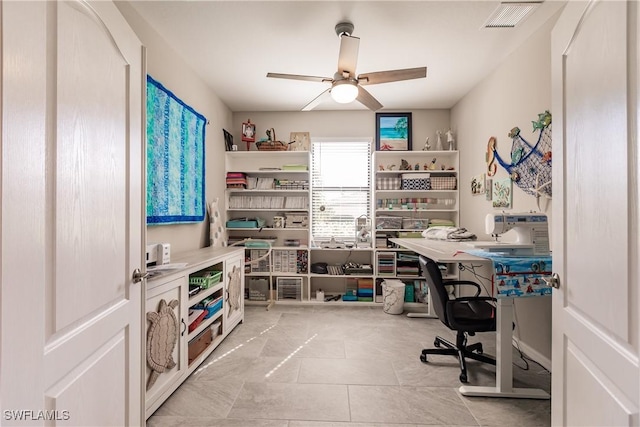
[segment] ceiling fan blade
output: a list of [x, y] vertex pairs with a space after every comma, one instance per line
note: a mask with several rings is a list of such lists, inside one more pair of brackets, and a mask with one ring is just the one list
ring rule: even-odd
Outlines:
[[358, 84], [358, 95], [356, 99], [365, 106], [371, 110], [374, 111], [378, 110], [383, 107], [370, 93], [360, 86]]
[[355, 77], [355, 71], [357, 63], [359, 44], [360, 39], [359, 38], [346, 35], [342, 35], [341, 38], [340, 49], [338, 63], [338, 73], [348, 72], [351, 78]]
[[328, 88], [306, 105], [302, 108], [302, 111], [309, 111], [313, 109], [320, 104], [323, 100], [329, 96], [331, 88]]
[[425, 67], [420, 67], [418, 68], [414, 68], [384, 71], [361, 74], [358, 78], [358, 84], [363, 85], [367, 85], [384, 83], [421, 78], [426, 78], [427, 68]]
[[274, 78], [288, 79], [308, 81], [321, 82], [332, 82], [334, 79], [327, 77], [311, 76], [301, 75], [289, 74], [273, 73], [267, 73], [267, 77]]

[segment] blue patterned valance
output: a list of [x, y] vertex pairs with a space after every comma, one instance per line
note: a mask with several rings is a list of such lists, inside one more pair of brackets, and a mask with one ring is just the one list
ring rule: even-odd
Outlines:
[[205, 214], [205, 165], [205, 130], [206, 118], [187, 105], [153, 78], [147, 75], [147, 199], [146, 204], [147, 224], [161, 224], [199, 222], [204, 220]]

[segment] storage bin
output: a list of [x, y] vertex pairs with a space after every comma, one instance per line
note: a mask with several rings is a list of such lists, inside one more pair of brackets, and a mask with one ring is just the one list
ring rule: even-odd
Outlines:
[[429, 221], [428, 219], [424, 218], [417, 219], [415, 218], [403, 218], [402, 223], [402, 228], [405, 229], [410, 229], [423, 230], [427, 229]]
[[398, 229], [402, 228], [402, 217], [390, 216], [378, 216], [376, 219], [376, 229]]
[[221, 334], [221, 324], [222, 326], [221, 320], [216, 320], [218, 321], [213, 322], [210, 328], [212, 339], [214, 339]]
[[208, 328], [188, 343], [188, 363], [190, 364], [211, 344], [212, 340], [212, 331]]
[[400, 175], [401, 179], [421, 179], [428, 178], [432, 177], [430, 172], [411, 172], [409, 173], [403, 173]]
[[278, 277], [276, 280], [276, 284], [278, 296], [278, 300], [283, 300], [290, 299], [294, 300], [301, 301], [302, 283], [302, 278], [298, 277], [292, 277], [288, 278], [282, 277]]
[[204, 310], [206, 313], [203, 320], [211, 317], [214, 315], [222, 308], [223, 300], [222, 296], [214, 299], [213, 298], [209, 298], [194, 306], [194, 308]]
[[396, 190], [400, 189], [401, 185], [401, 179], [398, 177], [378, 177], [376, 180], [376, 188], [379, 190]]
[[418, 178], [404, 179], [404, 177], [401, 181], [401, 190], [431, 190], [430, 178]]
[[263, 219], [259, 218], [252, 219], [245, 218], [241, 219], [234, 219], [226, 221], [226, 228], [261, 228], [265, 226], [267, 222]]
[[455, 190], [457, 187], [457, 178], [452, 176], [448, 177], [442, 176], [438, 177], [434, 176], [430, 178], [431, 184], [431, 190]]
[[203, 271], [194, 273], [189, 276], [189, 285], [197, 285], [203, 289], [207, 289], [216, 284], [220, 282], [222, 275], [222, 271], [207, 270]]
[[248, 278], [249, 300], [254, 301], [266, 301], [267, 299], [269, 285], [267, 278]]

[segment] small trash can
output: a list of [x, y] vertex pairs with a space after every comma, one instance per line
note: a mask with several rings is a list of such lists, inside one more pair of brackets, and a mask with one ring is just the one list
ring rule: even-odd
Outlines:
[[404, 309], [405, 284], [399, 280], [392, 279], [382, 281], [383, 303], [383, 311], [388, 314], [402, 314]]

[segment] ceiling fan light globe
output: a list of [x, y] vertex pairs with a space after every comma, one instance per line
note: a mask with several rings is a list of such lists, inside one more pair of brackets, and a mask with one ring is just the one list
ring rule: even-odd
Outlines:
[[339, 81], [334, 84], [331, 90], [331, 96], [335, 102], [344, 104], [352, 102], [357, 98], [358, 94], [358, 88], [354, 82], [346, 81]]

